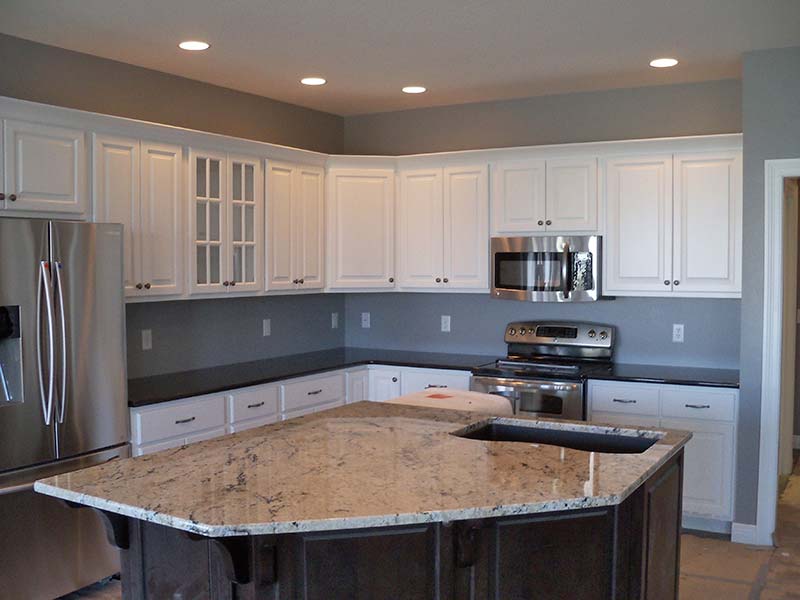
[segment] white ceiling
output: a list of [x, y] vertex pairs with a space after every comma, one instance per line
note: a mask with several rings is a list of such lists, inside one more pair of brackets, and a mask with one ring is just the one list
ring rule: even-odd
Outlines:
[[[738, 77], [743, 51], [800, 45], [800, 0], [70, 0], [0, 0], [0, 32], [343, 115], [568, 92]], [[207, 52], [186, 53], [175, 46], [184, 39], [204, 39], [213, 45]], [[650, 58], [673, 55], [682, 61], [677, 68], [657, 70], [647, 66]], [[306, 75], [323, 75], [330, 83], [313, 89], [297, 82]], [[421, 95], [401, 94], [401, 86], [423, 84], [431, 91]]]

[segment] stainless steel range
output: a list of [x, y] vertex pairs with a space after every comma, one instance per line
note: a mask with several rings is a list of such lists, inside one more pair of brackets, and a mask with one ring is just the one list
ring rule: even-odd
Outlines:
[[515, 413], [576, 420], [586, 420], [584, 382], [593, 372], [610, 368], [613, 355], [615, 332], [614, 326], [592, 323], [548, 322], [526, 321], [508, 323], [505, 332], [505, 341], [509, 347], [507, 356], [473, 371], [470, 390], [504, 396], [512, 402]]

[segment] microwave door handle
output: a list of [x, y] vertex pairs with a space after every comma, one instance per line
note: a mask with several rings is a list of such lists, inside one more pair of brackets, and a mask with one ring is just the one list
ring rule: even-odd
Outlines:
[[565, 242], [563, 247], [562, 254], [561, 268], [562, 272], [562, 287], [564, 298], [569, 298], [570, 293], [569, 270], [570, 250], [570, 246], [568, 242]]

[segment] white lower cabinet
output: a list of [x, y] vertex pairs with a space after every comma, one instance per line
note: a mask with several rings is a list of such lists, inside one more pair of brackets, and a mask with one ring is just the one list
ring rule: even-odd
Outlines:
[[368, 400], [369, 388], [369, 370], [365, 367], [348, 370], [346, 374], [347, 395], [346, 402], [351, 403]]
[[737, 389], [603, 381], [590, 381], [588, 388], [588, 413], [590, 421], [626, 426], [648, 426], [692, 432], [693, 436], [685, 448], [683, 500], [684, 519], [691, 518], [694, 526], [708, 527], [719, 532], [719, 524], [729, 524], [733, 518], [734, 475], [736, 452], [736, 422], [738, 395]]
[[367, 399], [372, 401], [383, 402], [397, 397], [401, 395], [400, 391], [401, 387], [400, 381], [402, 376], [400, 369], [391, 367], [371, 367], [369, 370], [368, 385], [369, 383]]

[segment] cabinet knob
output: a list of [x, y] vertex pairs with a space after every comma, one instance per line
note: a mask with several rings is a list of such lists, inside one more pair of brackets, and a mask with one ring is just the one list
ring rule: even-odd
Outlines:
[[678, 280], [674, 280], [673, 283], [673, 285], [677, 286], [680, 285], [680, 281]]
[[223, 286], [228, 287], [230, 285], [229, 281], [224, 281], [223, 284]]
[[543, 220], [539, 220], [538, 223], [539, 227], [540, 226], [544, 225], [544, 221]]
[[546, 225], [548, 226], [552, 225], [552, 221], [550, 220], [546, 220]]
[[666, 286], [670, 285], [670, 281], [668, 280], [664, 280], [664, 285], [668, 285]]
[[394, 279], [395, 278], [391, 277], [388, 279], [389, 283], [394, 283]]
[[144, 284], [144, 288], [148, 290], [151, 289], [151, 283], [148, 282]]
[[230, 282], [230, 286], [234, 286], [236, 285], [236, 281], [230, 281], [229, 284]]
[[16, 201], [17, 197], [15, 194], [10, 194], [12, 195], [9, 195], [8, 199], [13, 202]]
[[441, 278], [437, 277], [435, 280], [436, 283], [441, 283]]
[[293, 282], [293, 284], [297, 284], [299, 283], [299, 279], [294, 279]]
[[0, 201], [2, 201], [6, 199], [6, 197], [4, 193], [0, 193]]
[[396, 377], [392, 377], [392, 382], [396, 383], [398, 380], [398, 378]]
[[135, 285], [136, 289], [140, 290], [144, 287], [142, 283], [138, 283]]
[[446, 276], [443, 280], [444, 283], [449, 283], [449, 280]]
[[300, 284], [304, 284], [304, 278], [300, 278], [298, 282]]

